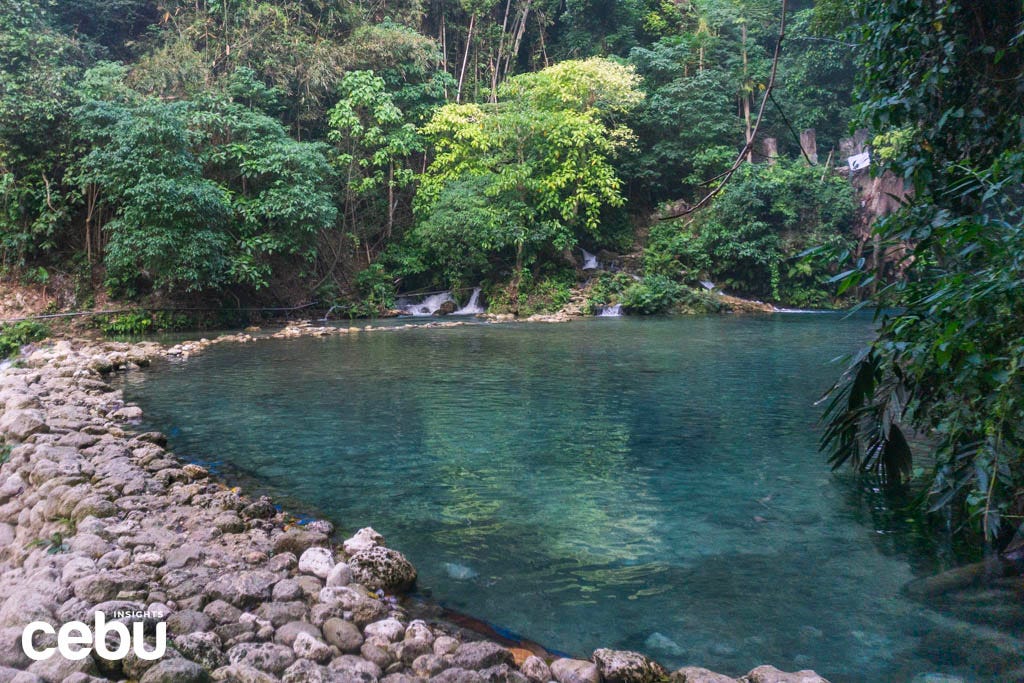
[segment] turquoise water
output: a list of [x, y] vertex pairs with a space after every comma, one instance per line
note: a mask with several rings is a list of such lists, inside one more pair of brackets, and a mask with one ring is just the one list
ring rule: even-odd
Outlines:
[[213, 466], [249, 488], [269, 492], [287, 506], [331, 519], [347, 532], [371, 524], [411, 559], [420, 572], [419, 590], [445, 605], [513, 631], [553, 649], [584, 656], [600, 645], [644, 650], [668, 665], [698, 664], [736, 675], [766, 661], [787, 669], [813, 668], [837, 681], [900, 681], [922, 672], [960, 673], [970, 680], [998, 680], [1002, 665], [970, 649], [947, 646], [966, 622], [946, 606], [924, 606], [904, 598], [899, 589], [917, 575], [939, 569], [940, 559], [916, 540], [881, 495], [830, 472], [816, 450], [818, 408], [812, 405], [839, 370], [830, 360], [854, 349], [870, 335], [869, 319], [843, 320], [840, 315], [785, 315], [765, 317], [722, 316], [651, 320], [607, 319], [552, 325], [480, 325], [443, 329], [419, 329], [214, 347], [186, 363], [167, 363], [127, 378], [126, 394], [145, 408], [148, 422], [168, 433], [178, 454]]

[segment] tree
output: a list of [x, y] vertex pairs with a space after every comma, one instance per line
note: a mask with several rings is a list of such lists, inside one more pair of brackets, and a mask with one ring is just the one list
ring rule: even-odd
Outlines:
[[124, 85], [124, 69], [103, 63], [86, 74], [81, 91], [84, 102], [75, 112], [79, 142], [89, 151], [73, 166], [71, 177], [87, 201], [87, 227], [92, 216], [105, 215], [108, 220], [91, 228], [102, 233], [108, 285], [125, 294], [134, 294], [149, 286], [166, 290], [194, 291], [233, 287], [254, 290], [268, 287], [274, 275], [276, 258], [285, 257], [311, 262], [316, 234], [333, 226], [336, 212], [325, 184], [331, 173], [322, 145], [298, 142], [290, 138], [279, 122], [244, 106], [217, 97], [191, 102], [169, 102], [141, 95]]
[[84, 56], [76, 43], [50, 28], [44, 12], [29, 0], [5, 0], [0, 6], [0, 249], [4, 266], [17, 266], [42, 257], [55, 248], [68, 246], [63, 230], [70, 211], [62, 176], [68, 163], [69, 117], [73, 102], [73, 84], [80, 74]]
[[[357, 71], [346, 74], [340, 86], [341, 100], [329, 111], [330, 139], [337, 147], [336, 161], [342, 175], [346, 230], [366, 247], [367, 265], [372, 261], [370, 239], [377, 237], [381, 240], [390, 240], [395, 227], [398, 199], [395, 192], [411, 186], [417, 174], [405, 164], [413, 155], [423, 150], [422, 141], [414, 125], [408, 121], [386, 88], [385, 81], [370, 71]], [[380, 206], [381, 189], [384, 193], [384, 211], [375, 211]], [[380, 244], [375, 244], [373, 250], [379, 249]]]
[[[846, 462], [891, 482], [907, 481], [915, 474], [909, 435], [920, 430], [933, 441], [934, 466], [918, 470], [929, 490], [929, 509], [948, 511], [999, 543], [1006, 543], [1024, 515], [1024, 344], [1024, 264], [1024, 206], [1020, 195], [1024, 158], [1020, 131], [1024, 121], [1024, 9], [1020, 4], [986, 0], [971, 3], [900, 0], [884, 4], [858, 3], [862, 46], [859, 86], [863, 121], [890, 143], [885, 166], [912, 183], [914, 194], [905, 207], [875, 226], [882, 249], [904, 249], [909, 278], [880, 289], [875, 303], [903, 305], [896, 313], [879, 310], [881, 325], [876, 339], [858, 355], [831, 392], [823, 443], [836, 467]], [[844, 274], [843, 288], [870, 283], [880, 276], [863, 268]]]
[[579, 235], [598, 230], [602, 207], [621, 205], [620, 182], [611, 164], [612, 157], [632, 138], [629, 129], [614, 123], [614, 116], [634, 106], [642, 97], [631, 69], [596, 57], [582, 62], [565, 62], [545, 70], [512, 78], [499, 90], [499, 103], [493, 105], [453, 104], [442, 107], [423, 130], [434, 145], [434, 160], [423, 177], [416, 205], [421, 221], [410, 235], [413, 241], [427, 242], [438, 224], [434, 211], [450, 209], [454, 197], [472, 190], [482, 194], [494, 210], [476, 204], [472, 224], [462, 225], [464, 242], [474, 241], [481, 250], [512, 260], [512, 297], [514, 301], [524, 265], [544, 249], [564, 249], [572, 246]]

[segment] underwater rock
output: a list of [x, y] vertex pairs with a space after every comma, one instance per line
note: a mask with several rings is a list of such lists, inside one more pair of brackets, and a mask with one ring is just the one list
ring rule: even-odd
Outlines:
[[660, 632], [653, 632], [644, 642], [645, 648], [672, 656], [678, 657], [685, 654], [685, 650], [676, 642]]
[[470, 567], [462, 564], [448, 562], [444, 564], [444, 566], [446, 573], [450, 578], [461, 581], [471, 580], [477, 577], [479, 574]]

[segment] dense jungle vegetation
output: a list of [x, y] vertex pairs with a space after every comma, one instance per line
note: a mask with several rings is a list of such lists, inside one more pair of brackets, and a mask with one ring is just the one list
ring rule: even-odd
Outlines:
[[[626, 270], [592, 278], [585, 310], [617, 301], [636, 314], [712, 305], [698, 290], [705, 279], [732, 293], [794, 306], [829, 306], [860, 299], [886, 307], [878, 337], [833, 390], [824, 442], [837, 465], [847, 462], [888, 482], [924, 481], [925, 505], [954, 513], [951, 520], [1006, 543], [1024, 515], [1024, 424], [1021, 196], [1024, 118], [1022, 3], [998, 1], [908, 0], [874, 1], [663, 0], [0, 0], [0, 265], [5, 280], [52, 287], [54, 310], [90, 307], [99, 295], [142, 305], [190, 302], [216, 306], [339, 304], [352, 315], [387, 310], [401, 292], [481, 286], [492, 311], [532, 312], [558, 308], [582, 281], [581, 247]], [[839, 139], [866, 128], [877, 176], [886, 170], [913, 189], [901, 209], [872, 224], [847, 176]], [[788, 6], [784, 44], [771, 88], [782, 6]], [[800, 147], [799, 132], [817, 132], [817, 157]], [[927, 458], [912, 459], [913, 434], [928, 437]]]
[[849, 22], [823, 22], [810, 2], [790, 3], [787, 41], [772, 106], [767, 108], [759, 134], [778, 140], [778, 159], [744, 168], [718, 201], [694, 220], [659, 221], [654, 214], [662, 204], [686, 205], [701, 197], [751, 136], [778, 35], [780, 7], [774, 0], [540, 0], [355, 2], [351, 0], [170, 0], [4, 0], [0, 6], [0, 246], [4, 276], [38, 284], [64, 283], [56, 309], [84, 307], [100, 290], [119, 300], [196, 301], [228, 306], [347, 303], [351, 312], [369, 314], [390, 307], [397, 292], [483, 285], [492, 308], [515, 311], [532, 296], [553, 309], [563, 302], [581, 264], [580, 247], [617, 256], [637, 275], [658, 275], [647, 286], [659, 310], [679, 300], [684, 288], [708, 278], [731, 292], [796, 305], [832, 304], [835, 264], [802, 262], [796, 255], [822, 241], [850, 246], [855, 196], [845, 179], [806, 164], [794, 132], [814, 127], [823, 158], [848, 131], [853, 75], [851, 48], [841, 36]]

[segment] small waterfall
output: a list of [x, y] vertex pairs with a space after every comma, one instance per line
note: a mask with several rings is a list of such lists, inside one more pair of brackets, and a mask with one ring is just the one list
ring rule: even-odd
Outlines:
[[477, 315], [485, 312], [485, 310], [479, 303], [481, 292], [480, 286], [473, 289], [470, 299], [467, 304], [454, 312], [453, 315]]
[[419, 316], [427, 316], [434, 315], [441, 307], [444, 303], [449, 302], [454, 303], [454, 299], [450, 291], [446, 291], [429, 295], [417, 302], [413, 302], [410, 297], [400, 297], [396, 302], [396, 307], [404, 313], [408, 315]]
[[600, 265], [596, 256], [586, 250], [581, 248], [581, 250], [583, 257], [583, 263], [582, 270], [598, 269]]
[[617, 304], [601, 308], [598, 317], [622, 317], [622, 308], [621, 304]]

